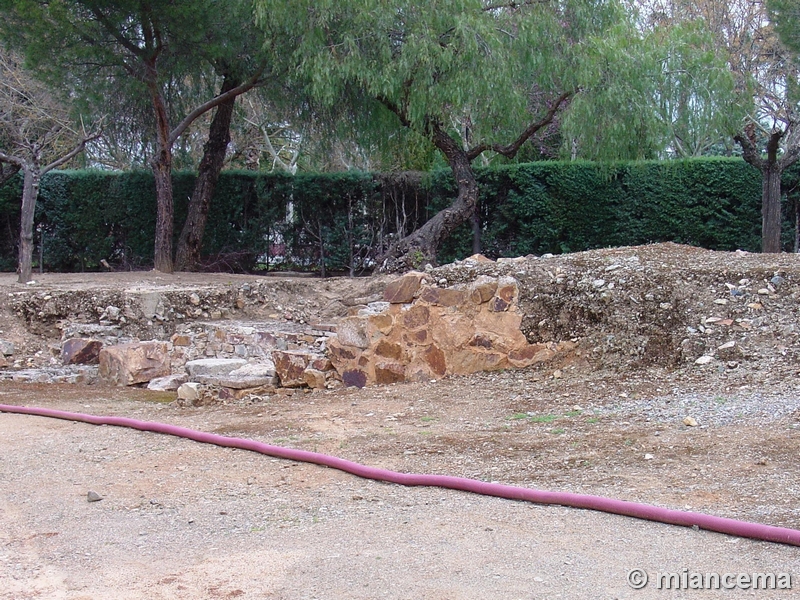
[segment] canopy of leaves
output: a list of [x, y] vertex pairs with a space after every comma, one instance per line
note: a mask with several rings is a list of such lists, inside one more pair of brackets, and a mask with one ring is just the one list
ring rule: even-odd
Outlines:
[[609, 36], [588, 50], [592, 58], [584, 62], [582, 93], [577, 96], [565, 120], [563, 134], [572, 156], [593, 159], [638, 159], [701, 156], [723, 139], [729, 139], [740, 125], [743, 114], [738, 108], [735, 81], [712, 37], [701, 21], [679, 23], [659, 21], [652, 25], [634, 29], [627, 27], [616, 36]]
[[[215, 95], [221, 72], [241, 73], [243, 78], [254, 69], [262, 45], [253, 32], [252, 6], [249, 0], [232, 0], [223, 4], [214, 0], [173, 0], [169, 2], [152, 2], [148, 0], [55, 0], [47, 3], [31, 0], [0, 0], [4, 20], [0, 25], [0, 35], [11, 45], [23, 51], [28, 66], [54, 87], [68, 91], [83, 114], [114, 114], [106, 123], [103, 149], [110, 164], [144, 164], [152, 153], [154, 118], [147, 87], [149, 80], [157, 85], [165, 98], [172, 122], [177, 122], [198, 103]], [[197, 132], [194, 147], [191, 136], [176, 149], [178, 166], [182, 154], [190, 152], [204, 136]]]
[[397, 119], [377, 104], [395, 107], [410, 128], [424, 133], [432, 119], [444, 125], [466, 145], [476, 145], [482, 141], [506, 143], [517, 136], [536, 117], [531, 114], [533, 92], [555, 99], [564, 92], [575, 90], [580, 83], [578, 66], [585, 57], [584, 46], [606, 35], [621, 18], [620, 6], [610, 0], [568, 0], [564, 2], [534, 2], [492, 3], [479, 0], [436, 0], [424, 3], [408, 0], [355, 0], [341, 3], [335, 0], [255, 0], [257, 20], [276, 51], [275, 60], [288, 60], [296, 70], [297, 81], [307, 86], [316, 101], [326, 107], [357, 106], [350, 113], [352, 127], [364, 127], [385, 137], [397, 126]]

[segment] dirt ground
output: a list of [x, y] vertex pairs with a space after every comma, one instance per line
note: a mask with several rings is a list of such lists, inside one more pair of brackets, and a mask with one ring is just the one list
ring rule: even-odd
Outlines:
[[[149, 598], [538, 598], [800, 598], [800, 554], [796, 548], [582, 510], [529, 504], [432, 488], [408, 488], [363, 480], [329, 469], [137, 431], [0, 413], [0, 598], [128, 599]], [[358, 462], [399, 471], [448, 474], [544, 489], [587, 493], [800, 529], [800, 387], [790, 325], [797, 315], [797, 301], [790, 294], [772, 303], [771, 324], [780, 323], [780, 333], [741, 338], [745, 355], [709, 366], [689, 361], [655, 364], [575, 360], [566, 364], [380, 387], [287, 393], [201, 408], [179, 407], [147, 390], [0, 382], [0, 404], [22, 404], [167, 422], [200, 430], [332, 454]], [[792, 590], [657, 590], [657, 572], [698, 573], [789, 573]], [[306, 300], [321, 310], [354, 286], [353, 296], [373, 294], [377, 283], [361, 280], [320, 286]], [[731, 271], [732, 252], [706, 255], [698, 290], [742, 277]], [[790, 292], [797, 289], [800, 261], [781, 257], [781, 271]], [[652, 581], [645, 589], [631, 589], [626, 574], [642, 568]], [[584, 266], [611, 253], [576, 257]], [[131, 277], [149, 277], [120, 273], [118, 286], [131, 286]], [[101, 495], [102, 501], [87, 502], [89, 490]], [[23, 327], [7, 318], [5, 332]], [[9, 294], [18, 288], [2, 279]]]

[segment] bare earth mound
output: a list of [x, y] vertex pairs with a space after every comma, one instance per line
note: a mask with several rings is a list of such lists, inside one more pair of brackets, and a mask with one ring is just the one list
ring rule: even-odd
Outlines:
[[[337, 455], [355, 461], [406, 472], [442, 473], [539, 488], [588, 493], [800, 529], [800, 435], [800, 256], [713, 252], [666, 244], [494, 262], [469, 260], [435, 269], [430, 274], [442, 287], [465, 283], [483, 274], [513, 276], [519, 283], [524, 332], [530, 342], [574, 341], [574, 353], [532, 369], [493, 372], [415, 383], [309, 392], [300, 390], [201, 408], [183, 408], [164, 402], [171, 397], [135, 388], [0, 382], [0, 404], [40, 405], [81, 412], [123, 415]], [[682, 598], [681, 592], [656, 589], [657, 572], [791, 573], [793, 590], [692, 590], [684, 596], [794, 598], [800, 586], [800, 558], [795, 548], [579, 510], [525, 504], [449, 491], [378, 484], [326, 469], [129, 430], [0, 413], [0, 598], [541, 598]], [[329, 280], [140, 273], [43, 275], [35, 286], [17, 286], [11, 274], [0, 276], [0, 338], [14, 343], [9, 369], [49, 365], [68, 320], [98, 321], [107, 305], [157, 298], [157, 317], [125, 323], [127, 334], [143, 338], [167, 336], [188, 319], [270, 319], [283, 322], [334, 321], [360, 305], [379, 300], [388, 279]], [[638, 567], [649, 573], [651, 584], [638, 591], [627, 585], [627, 572]], [[103, 500], [87, 502], [90, 489]]]

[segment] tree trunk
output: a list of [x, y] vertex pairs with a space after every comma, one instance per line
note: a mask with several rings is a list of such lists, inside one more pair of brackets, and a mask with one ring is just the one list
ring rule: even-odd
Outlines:
[[481, 235], [482, 234], [481, 227], [481, 221], [480, 208], [477, 203], [471, 219], [472, 223], [472, 254], [479, 254], [482, 252]]
[[155, 235], [154, 268], [163, 273], [173, 273], [172, 248], [173, 224], [173, 194], [171, 176], [171, 153], [163, 150], [159, 155], [159, 159], [153, 162], [153, 169], [155, 182], [157, 203], [157, 215]]
[[33, 230], [36, 203], [40, 178], [38, 162], [25, 164], [21, 215], [20, 241], [19, 256], [19, 270], [18, 283], [26, 283], [32, 280]]
[[157, 208], [157, 215], [155, 235], [154, 264], [155, 269], [164, 273], [173, 273], [172, 247], [173, 227], [173, 214], [174, 210], [171, 174], [172, 166], [172, 150], [170, 141], [170, 132], [168, 116], [164, 100], [155, 81], [148, 82], [156, 120], [156, 126], [158, 146], [158, 151], [152, 162], [155, 184]]
[[476, 208], [479, 195], [479, 190], [469, 157], [457, 142], [444, 131], [438, 123], [433, 123], [431, 127], [432, 139], [436, 147], [443, 153], [451, 168], [457, 184], [458, 196], [452, 204], [435, 215], [420, 228], [393, 244], [378, 261], [378, 270], [384, 272], [394, 272], [419, 268], [427, 263], [436, 264], [436, 254], [440, 244], [446, 238], [460, 225], [470, 219]]
[[[212, 197], [215, 191], [230, 139], [230, 128], [236, 97], [233, 97], [218, 105], [210, 127], [208, 140], [204, 146], [204, 153], [199, 166], [198, 175], [189, 204], [187, 217], [180, 236], [176, 253], [175, 268], [180, 271], [191, 271], [196, 269], [199, 263], [205, 227]], [[238, 79], [225, 75], [220, 94], [230, 91], [241, 83]]]
[[781, 253], [781, 227], [782, 223], [781, 214], [781, 168], [776, 164], [767, 163], [762, 171], [763, 182], [762, 187], [762, 253]]

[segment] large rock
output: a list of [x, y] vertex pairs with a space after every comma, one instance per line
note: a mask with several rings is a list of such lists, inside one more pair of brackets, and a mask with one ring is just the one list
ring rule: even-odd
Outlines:
[[166, 343], [160, 342], [140, 342], [106, 347], [101, 350], [99, 356], [99, 376], [101, 381], [118, 386], [126, 386], [148, 382], [155, 378], [170, 375], [170, 362]]
[[103, 347], [103, 343], [97, 340], [82, 338], [72, 338], [67, 340], [62, 344], [61, 351], [61, 360], [64, 365], [77, 364], [95, 364], [99, 362], [99, 356], [100, 352]]
[[220, 376], [213, 378], [206, 378], [201, 382], [210, 384], [214, 383], [224, 387], [239, 390], [269, 386], [274, 387], [278, 382], [275, 365], [272, 361], [259, 363], [247, 364], [232, 371], [226, 375]]
[[185, 368], [190, 379], [196, 381], [200, 377], [211, 377], [224, 376], [229, 374], [233, 371], [247, 365], [247, 361], [243, 359], [225, 359], [210, 358], [206, 359], [200, 359], [189, 361], [185, 364]]
[[429, 280], [429, 276], [424, 273], [416, 272], [412, 271], [393, 281], [388, 284], [384, 291], [383, 297], [385, 301], [394, 304], [411, 303], [416, 293], [424, 281]]

